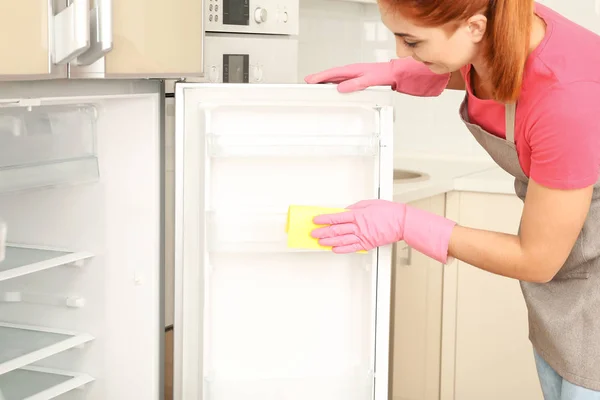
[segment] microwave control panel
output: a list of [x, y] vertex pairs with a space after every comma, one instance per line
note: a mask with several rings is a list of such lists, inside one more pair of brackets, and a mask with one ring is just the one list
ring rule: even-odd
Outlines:
[[204, 16], [205, 30], [207, 32], [252, 33], [291, 35], [298, 35], [299, 27], [299, 0], [204, 0], [205, 10]]

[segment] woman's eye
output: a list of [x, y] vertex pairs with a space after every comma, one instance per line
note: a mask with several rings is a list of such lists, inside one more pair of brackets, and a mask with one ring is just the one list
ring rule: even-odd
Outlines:
[[404, 41], [405, 45], [411, 48], [418, 47], [416, 46], [420, 43], [418, 42], [410, 42]]

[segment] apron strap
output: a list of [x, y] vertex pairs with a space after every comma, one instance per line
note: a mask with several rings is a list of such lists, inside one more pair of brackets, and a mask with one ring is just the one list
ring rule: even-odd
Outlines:
[[516, 103], [505, 104], [505, 120], [506, 140], [509, 142], [514, 144], [515, 128]]

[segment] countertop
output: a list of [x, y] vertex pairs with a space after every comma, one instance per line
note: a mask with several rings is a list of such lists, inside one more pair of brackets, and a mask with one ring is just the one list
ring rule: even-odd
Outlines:
[[490, 159], [460, 159], [444, 157], [426, 156], [396, 156], [394, 162], [394, 168], [425, 174], [424, 177], [412, 180], [394, 181], [394, 201], [405, 202], [411, 202], [455, 190], [491, 193], [514, 194], [513, 178]]

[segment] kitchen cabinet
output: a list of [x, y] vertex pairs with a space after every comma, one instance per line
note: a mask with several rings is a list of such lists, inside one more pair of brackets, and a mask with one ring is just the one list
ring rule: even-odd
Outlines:
[[0, 52], [2, 59], [0, 66], [0, 80], [24, 80], [62, 78], [67, 77], [67, 63], [87, 48], [89, 37], [89, 24], [87, 20], [89, 13], [89, 0], [73, 0], [68, 8], [64, 0], [21, 0], [16, 2], [4, 1], [0, 5], [0, 25], [3, 33], [0, 37]]
[[[391, 344], [390, 357], [390, 400], [439, 400], [439, 391], [441, 348], [442, 298], [443, 268], [442, 264], [420, 253], [409, 248], [402, 242], [395, 247], [393, 259], [392, 280]], [[436, 196], [413, 202], [409, 205], [440, 215], [445, 215], [445, 194]]]
[[173, 78], [196, 77], [203, 75], [203, 45], [204, 39], [202, 2], [194, 0], [173, 0], [167, 3], [156, 0], [23, 0], [16, 2], [4, 2], [0, 7], [0, 23], [4, 32], [9, 32], [0, 38], [0, 51], [4, 58], [0, 66], [0, 80], [24, 80], [66, 78]]
[[[112, 49], [91, 65], [88, 60], [83, 60], [84, 66], [72, 65], [71, 78], [125, 78], [139, 77], [172, 78], [201, 76], [203, 72], [203, 43], [204, 39], [203, 20], [203, 2], [195, 0], [173, 0], [166, 2], [159, 0], [112, 0], [112, 20], [108, 21], [105, 13], [103, 22], [101, 17], [97, 25], [101, 28], [112, 24]], [[100, 7], [106, 0], [95, 0]]]
[[[535, 366], [532, 347], [528, 339], [527, 311], [518, 281], [485, 272], [466, 263], [455, 260], [446, 266], [408, 247], [403, 241], [396, 245], [393, 256], [390, 367], [390, 400], [521, 400], [543, 400]], [[450, 192], [410, 203], [412, 206], [445, 216], [465, 226], [514, 234], [518, 230], [523, 204], [515, 195], [467, 192]]]
[[[443, 294], [441, 390], [440, 400], [478, 400], [484, 398], [488, 400], [543, 400], [535, 366], [532, 347], [528, 339], [527, 311], [518, 281], [489, 273], [462, 262], [456, 261], [444, 267]], [[468, 192], [451, 192], [446, 197], [446, 216], [465, 226], [513, 234], [517, 233], [523, 205], [515, 195], [492, 194]]]

